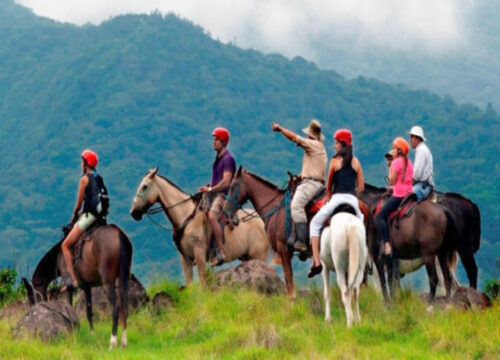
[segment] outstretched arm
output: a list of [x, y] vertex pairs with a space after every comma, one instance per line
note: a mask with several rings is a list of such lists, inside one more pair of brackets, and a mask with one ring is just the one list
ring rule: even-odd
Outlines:
[[285, 137], [292, 141], [296, 138], [297, 134], [296, 134], [292, 131], [283, 127], [276, 123], [271, 123], [273, 131], [281, 132]]

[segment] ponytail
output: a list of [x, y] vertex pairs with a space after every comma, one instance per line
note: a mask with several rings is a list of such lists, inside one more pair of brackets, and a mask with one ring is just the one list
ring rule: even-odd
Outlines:
[[353, 157], [352, 145], [346, 145], [346, 143], [342, 141], [339, 141], [340, 145], [341, 143], [341, 148], [339, 152], [333, 156], [342, 159], [342, 168], [347, 167], [345, 166], [350, 166], [352, 161]]

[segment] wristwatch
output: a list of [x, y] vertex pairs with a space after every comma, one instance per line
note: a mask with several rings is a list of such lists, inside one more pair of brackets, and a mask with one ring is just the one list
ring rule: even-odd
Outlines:
[[208, 188], [208, 192], [211, 192], [212, 191], [212, 187], [210, 185]]

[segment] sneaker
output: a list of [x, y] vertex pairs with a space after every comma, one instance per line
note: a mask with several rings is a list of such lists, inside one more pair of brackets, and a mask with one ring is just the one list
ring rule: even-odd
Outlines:
[[308, 278], [311, 278], [321, 273], [323, 268], [321, 264], [317, 266], [315, 266], [313, 265], [310, 269], [308, 274]]

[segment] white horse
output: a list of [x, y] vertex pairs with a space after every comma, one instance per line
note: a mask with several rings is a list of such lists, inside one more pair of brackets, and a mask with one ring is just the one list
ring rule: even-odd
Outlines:
[[355, 321], [360, 322], [361, 320], [359, 309], [359, 292], [363, 277], [368, 254], [365, 230], [363, 223], [360, 219], [350, 213], [340, 212], [333, 216], [330, 223], [330, 227], [325, 228], [321, 236], [321, 244], [320, 257], [323, 268], [322, 274], [324, 285], [325, 315], [325, 321], [331, 322], [330, 299], [329, 272], [331, 270], [335, 271], [337, 275], [337, 282], [340, 289], [347, 319], [347, 327], [351, 327], [353, 320], [353, 313], [351, 305], [351, 298], [354, 298], [356, 310]]

